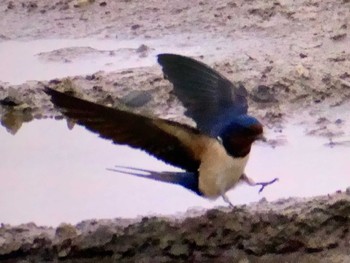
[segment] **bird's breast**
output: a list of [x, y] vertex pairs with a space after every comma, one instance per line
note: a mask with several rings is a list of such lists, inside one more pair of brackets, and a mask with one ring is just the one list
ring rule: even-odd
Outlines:
[[216, 140], [212, 140], [207, 146], [201, 157], [201, 164], [199, 168], [199, 188], [202, 193], [206, 196], [210, 198], [214, 198], [218, 197], [233, 187], [239, 180], [244, 171], [247, 162], [249, 157], [249, 154], [244, 157], [236, 158], [229, 156], [222, 144], [221, 144]]

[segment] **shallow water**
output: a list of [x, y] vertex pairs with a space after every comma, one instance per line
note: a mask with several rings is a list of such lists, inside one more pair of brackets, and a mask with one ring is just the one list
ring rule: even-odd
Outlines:
[[[0, 196], [0, 222], [15, 224], [32, 221], [38, 224], [56, 225], [62, 222], [75, 223], [83, 219], [98, 218], [133, 217], [152, 214], [172, 214], [183, 212], [192, 207], [202, 207], [209, 208], [219, 205], [226, 205], [221, 199], [210, 201], [197, 196], [181, 187], [108, 171], [106, 168], [112, 168], [115, 164], [157, 170], [174, 170], [174, 169], [140, 151], [124, 146], [118, 146], [100, 138], [77, 125], [70, 131], [65, 120], [38, 120], [24, 124], [15, 136], [0, 127], [0, 139], [2, 143], [0, 169], [1, 173]], [[263, 144], [255, 144], [246, 171], [248, 175], [257, 181], [269, 180], [278, 176], [280, 181], [268, 187], [259, 195], [257, 187], [241, 185], [227, 194], [234, 204], [241, 204], [257, 201], [264, 197], [270, 200], [293, 196], [303, 197], [331, 193], [337, 190], [343, 190], [350, 185], [349, 162], [350, 147], [340, 146], [331, 148], [325, 145], [328, 139], [304, 135], [303, 126], [289, 125], [282, 133], [268, 132], [267, 137], [284, 139], [285, 144], [276, 148]]]
[[[0, 222], [15, 224], [33, 221], [38, 224], [56, 225], [62, 222], [75, 223], [84, 219], [97, 218], [132, 217], [150, 214], [173, 214], [177, 212], [183, 212], [192, 207], [202, 207], [209, 208], [219, 205], [226, 205], [220, 198], [214, 202], [198, 197], [182, 187], [107, 171], [115, 165], [122, 165], [155, 170], [175, 170], [140, 151], [121, 146], [116, 146], [77, 126], [73, 130], [69, 130], [65, 121], [43, 120], [23, 123], [15, 116], [7, 116], [6, 122], [11, 126], [13, 135], [0, 126], [1, 149], [0, 154]], [[254, 50], [258, 52], [260, 48], [270, 47], [268, 39], [240, 39], [228, 45], [223, 39], [212, 39], [204, 46], [205, 36], [185, 36], [176, 35], [156, 40], [134, 40], [130, 41], [87, 39], [62, 40], [53, 39], [26, 41], [5, 41], [0, 43], [0, 61], [7, 62], [0, 65], [1, 81], [19, 84], [29, 80], [44, 80], [75, 75], [90, 74], [100, 70], [109, 71], [156, 64], [156, 54], [163, 52], [174, 52], [192, 56], [215, 53], [215, 57], [225, 56], [234, 49], [244, 57], [244, 50]], [[283, 197], [297, 196], [302, 197], [331, 193], [337, 190], [343, 190], [350, 185], [350, 165], [349, 161], [350, 147], [340, 144], [332, 148], [324, 145], [329, 142], [326, 138], [306, 136], [304, 131], [305, 126], [289, 124], [281, 134], [269, 131], [268, 138], [282, 137], [287, 143], [274, 149], [270, 146], [261, 144], [254, 145], [246, 171], [248, 175], [257, 181], [266, 181], [278, 176], [280, 181], [266, 188], [262, 194], [258, 194], [258, 188], [241, 185], [227, 194], [235, 205], [257, 201], [263, 197], [272, 200]], [[46, 60], [37, 55], [42, 52], [47, 52], [70, 47], [90, 47], [100, 51], [114, 50], [113, 56], [105, 52], [89, 53], [74, 57], [68, 62]], [[346, 113], [349, 109], [332, 108], [325, 116], [331, 118], [347, 118]], [[151, 48], [148, 56], [144, 57], [130, 49], [137, 49], [143, 43]]]
[[[91, 74], [101, 70], [106, 71], [122, 70], [130, 68], [141, 67], [156, 65], [156, 54], [170, 52], [186, 55], [197, 56], [205, 54], [207, 55], [206, 61], [210, 62], [210, 55], [214, 53], [216, 58], [230, 56], [235, 53], [235, 58], [241, 56], [248, 58], [244, 53], [248, 50], [255, 50], [257, 53], [262, 47], [266, 51], [268, 44], [272, 39], [256, 38], [247, 39], [243, 38], [234, 41], [225, 39], [225, 37], [211, 38], [209, 42], [206, 36], [202, 34], [198, 35], [194, 34], [188, 35], [177, 35], [165, 36], [160, 39], [137, 39], [129, 40], [84, 38], [80, 39], [43, 39], [27, 41], [6, 41], [0, 42], [0, 61], [6, 61], [0, 65], [1, 81], [13, 84], [20, 84], [29, 80], [47, 80], [77, 75]], [[75, 50], [68, 54], [64, 53], [51, 56], [52, 59], [44, 59], [38, 54], [62, 50], [60, 49], [72, 48]], [[144, 44], [149, 48], [146, 56], [143, 56], [135, 50]], [[82, 47], [94, 49], [91, 53], [90, 51], [80, 53]], [[107, 51], [113, 51], [112, 55]]]
[[[91, 74], [101, 70], [108, 71], [118, 70], [137, 67], [151, 66], [156, 64], [156, 54], [163, 52], [175, 52], [185, 54], [196, 54], [199, 46], [194, 43], [190, 46], [185, 43], [182, 44], [178, 42], [175, 44], [165, 39], [153, 40], [121, 40], [91, 39], [87, 38], [85, 39], [44, 39], [28, 41], [5, 41], [0, 43], [0, 61], [7, 61], [0, 66], [1, 76], [1, 81], [8, 82], [12, 84], [20, 84], [28, 80], [47, 80], [69, 76], [87, 74]], [[61, 55], [55, 57], [56, 60], [50, 61], [40, 58], [39, 54], [43, 52], [49, 52], [66, 48], [76, 48], [76, 54], [79, 54], [79, 47], [88, 47], [104, 53], [98, 54], [93, 53], [81, 54], [70, 59], [70, 55]], [[143, 57], [134, 50], [143, 44], [149, 46], [150, 50], [148, 55]], [[104, 51], [114, 51], [112, 55]], [[68, 56], [65, 63], [66, 56]]]

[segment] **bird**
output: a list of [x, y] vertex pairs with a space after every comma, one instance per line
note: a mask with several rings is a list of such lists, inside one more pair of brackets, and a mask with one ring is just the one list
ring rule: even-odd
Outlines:
[[104, 139], [111, 140], [114, 144], [125, 145], [142, 150], [164, 162], [182, 170], [177, 172], [164, 171], [160, 172], [144, 169], [122, 166], [116, 166], [108, 170], [152, 179], [157, 181], [179, 185], [204, 198], [215, 199], [221, 197], [230, 207], [234, 207], [226, 194], [240, 182], [244, 182], [252, 186], [261, 186], [259, 193], [267, 186], [277, 181], [278, 177], [268, 182], [255, 182], [244, 172], [253, 142], [257, 140], [264, 140], [263, 125], [254, 117], [248, 115], [247, 91], [242, 84], [235, 85], [220, 73], [201, 62], [192, 58], [176, 54], [165, 54], [158, 54], [158, 62], [162, 68], [165, 78], [172, 83], [174, 94], [184, 106], [186, 116], [194, 120], [196, 127], [190, 125], [156, 117], [152, 117], [94, 103], [45, 86], [43, 91], [50, 96], [51, 101], [67, 118], [74, 119], [76, 123], [97, 134]]

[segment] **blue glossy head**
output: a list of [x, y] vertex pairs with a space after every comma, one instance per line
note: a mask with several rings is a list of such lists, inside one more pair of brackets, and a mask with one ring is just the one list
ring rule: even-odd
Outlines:
[[232, 121], [236, 123], [236, 124], [245, 128], [250, 128], [256, 126], [262, 126], [260, 122], [255, 118], [251, 116], [247, 115], [239, 115]]
[[252, 141], [256, 140], [255, 139], [255, 136], [260, 137], [263, 132], [263, 127], [261, 123], [255, 118], [251, 116], [244, 114], [245, 115], [240, 115], [230, 120], [230, 121], [223, 131], [226, 135], [241, 137], [251, 137]]
[[223, 129], [220, 136], [226, 149], [231, 155], [235, 156], [240, 157], [244, 156], [249, 153], [251, 145], [254, 141], [262, 137], [263, 131], [263, 127], [261, 123], [255, 118], [251, 116], [247, 115], [240, 115], [230, 120], [229, 124]]

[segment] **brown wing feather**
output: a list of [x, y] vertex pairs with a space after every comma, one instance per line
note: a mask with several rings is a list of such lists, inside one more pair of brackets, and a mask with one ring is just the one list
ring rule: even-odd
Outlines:
[[126, 144], [132, 147], [141, 149], [158, 158], [170, 164], [189, 171], [197, 171], [200, 163], [198, 154], [196, 154], [196, 150], [183, 143], [180, 137], [185, 135], [187, 143], [189, 138], [197, 136], [201, 137], [198, 130], [189, 126], [174, 122], [160, 119], [154, 119], [101, 105], [77, 98], [61, 92], [45, 87], [45, 93], [51, 96], [51, 100], [54, 105], [60, 108], [62, 113], [68, 117], [76, 120], [78, 124], [83, 126], [89, 130], [100, 135], [103, 138], [111, 140], [117, 144]]

